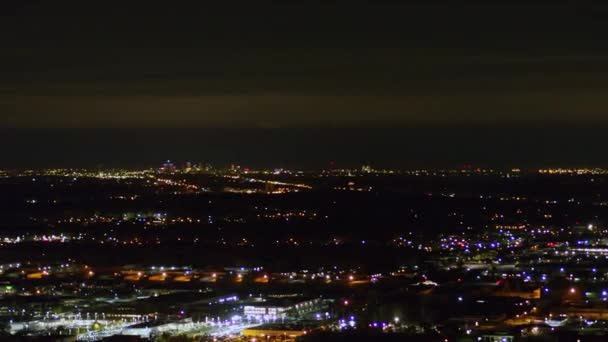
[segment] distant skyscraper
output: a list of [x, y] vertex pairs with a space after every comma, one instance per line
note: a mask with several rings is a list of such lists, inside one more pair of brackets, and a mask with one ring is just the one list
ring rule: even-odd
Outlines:
[[159, 168], [158, 172], [161, 173], [175, 173], [176, 171], [176, 166], [169, 160], [168, 160]]

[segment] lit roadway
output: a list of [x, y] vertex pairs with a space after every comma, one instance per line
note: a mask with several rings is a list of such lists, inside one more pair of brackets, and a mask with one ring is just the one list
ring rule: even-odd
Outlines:
[[201, 322], [195, 323], [191, 322], [189, 323], [169, 323], [158, 326], [145, 328], [128, 328], [134, 323], [128, 323], [112, 326], [107, 329], [92, 331], [80, 335], [76, 338], [81, 341], [96, 341], [114, 335], [122, 335], [139, 336], [143, 338], [150, 338], [152, 335], [165, 333], [165, 332], [173, 334], [196, 333], [200, 330], [207, 330], [202, 334], [206, 334], [217, 337], [241, 334], [243, 330], [260, 324], [230, 323], [221, 324]]

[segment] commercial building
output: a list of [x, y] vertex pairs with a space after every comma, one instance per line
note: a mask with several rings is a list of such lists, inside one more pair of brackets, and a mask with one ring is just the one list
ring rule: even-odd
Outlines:
[[299, 298], [297, 299], [268, 299], [258, 304], [244, 306], [244, 316], [249, 318], [270, 320], [279, 318], [283, 318], [292, 315], [304, 314], [310, 312], [321, 309], [322, 305], [321, 299], [317, 298], [307, 299]]

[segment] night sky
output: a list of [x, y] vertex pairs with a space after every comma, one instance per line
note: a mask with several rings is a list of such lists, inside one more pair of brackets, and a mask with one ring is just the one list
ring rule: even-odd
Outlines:
[[395, 2], [389, 1], [259, 2], [253, 5], [227, 1], [221, 6], [188, 6], [166, 1], [162, 4], [134, 1], [18, 1], [0, 5], [0, 147], [3, 157], [0, 167], [72, 165], [138, 165], [168, 158], [323, 168], [329, 159], [346, 164], [369, 162], [393, 166], [480, 164], [488, 165], [589, 164], [608, 165], [603, 136], [608, 128], [608, 4], [555, 1], [521, 5], [519, 1], [503, 2]]

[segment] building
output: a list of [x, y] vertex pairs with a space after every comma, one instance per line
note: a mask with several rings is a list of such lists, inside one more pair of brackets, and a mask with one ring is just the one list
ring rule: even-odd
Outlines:
[[300, 300], [282, 299], [269, 299], [254, 305], [245, 305], [243, 315], [249, 318], [269, 320], [279, 319], [289, 316], [302, 314], [318, 310], [322, 308], [322, 301], [318, 298], [309, 299], [297, 298]]
[[158, 173], [175, 173], [176, 171], [176, 166], [169, 160], [168, 160], [158, 169]]

